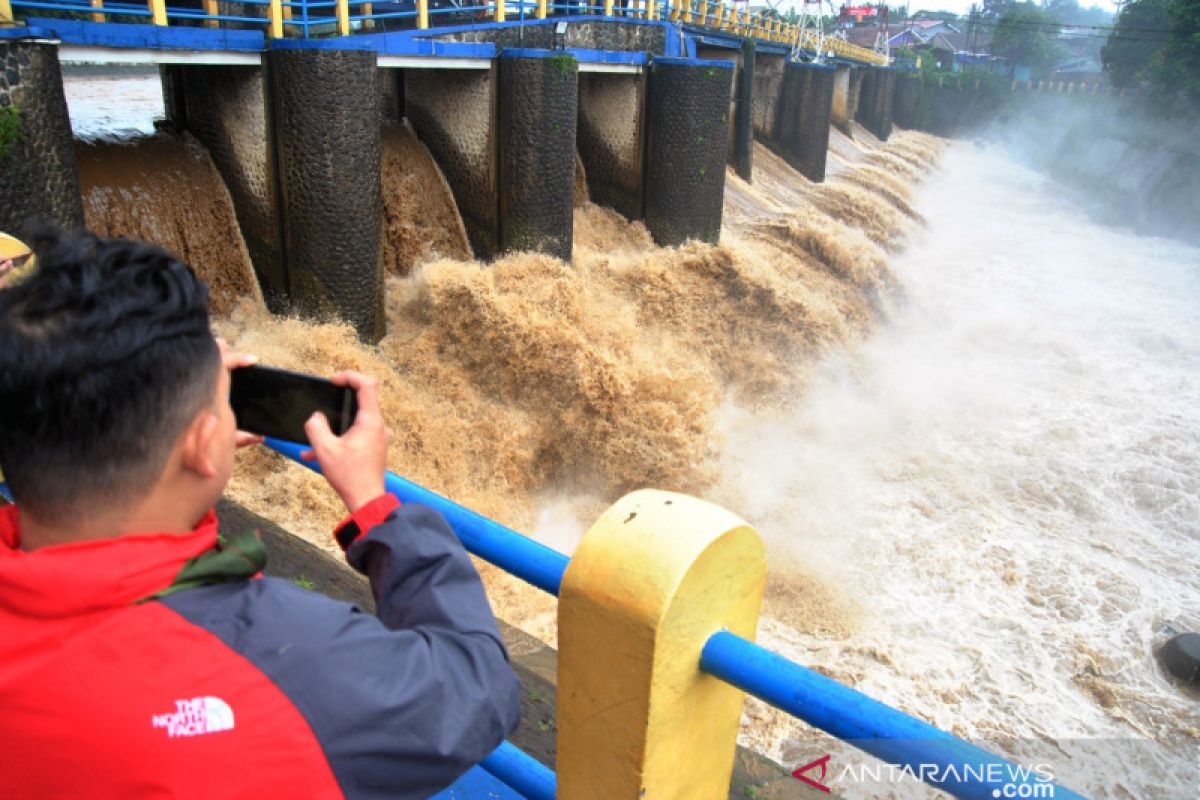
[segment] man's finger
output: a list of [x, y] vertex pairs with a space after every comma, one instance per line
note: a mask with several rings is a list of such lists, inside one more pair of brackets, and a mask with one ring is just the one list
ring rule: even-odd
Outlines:
[[333, 433], [325, 416], [320, 412], [314, 412], [305, 423], [304, 428], [310, 442], [313, 446], [314, 451], [318, 450], [337, 438]]

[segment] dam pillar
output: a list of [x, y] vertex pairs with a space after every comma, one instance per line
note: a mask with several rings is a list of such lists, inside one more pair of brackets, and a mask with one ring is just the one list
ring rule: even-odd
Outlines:
[[766, 580], [766, 554], [755, 530], [725, 509], [689, 496], [645, 489], [625, 496], [605, 512], [583, 537], [563, 576], [558, 607], [557, 754], [558, 797], [568, 798], [683, 798], [709, 800], [728, 799], [743, 698], [742, 692], [699, 671], [700, 655], [709, 636], [721, 629], [753, 640]]
[[504, 251], [539, 251], [570, 262], [572, 249], [574, 180], [578, 99], [578, 64], [573, 56], [550, 50], [505, 49], [499, 58], [499, 250]]
[[778, 119], [777, 143], [787, 161], [810, 181], [819, 182], [824, 181], [828, 146], [831, 109], [836, 71], [833, 66], [791, 63], [786, 67]]
[[258, 67], [204, 65], [165, 65], [161, 69], [168, 122], [177, 130], [187, 130], [206, 147], [231, 196], [239, 226], [268, 309], [277, 314], [286, 314], [291, 310], [289, 283], [282, 238], [282, 225], [270, 119], [269, 96], [264, 79], [266, 70]]
[[830, 111], [830, 122], [847, 135], [852, 135], [852, 127], [850, 123], [853, 118], [853, 110], [851, 106], [851, 76], [853, 69], [848, 65], [838, 64], [833, 79], [833, 88]]
[[20, 237], [28, 234], [26, 223], [36, 220], [49, 220], [67, 229], [84, 227], [84, 215], [73, 141], [56, 44], [47, 42], [33, 30], [23, 29], [0, 30], [0, 107], [0, 231]]
[[786, 59], [783, 55], [756, 53], [752, 97], [754, 135], [761, 140], [769, 140], [775, 136], [777, 124], [777, 114], [780, 102]]
[[403, 92], [405, 114], [420, 139], [428, 148], [444, 174], [458, 207], [474, 254], [481, 259], [492, 259], [499, 250], [499, 187], [496, 130], [497, 102], [497, 69], [405, 69]]
[[890, 135], [892, 124], [892, 96], [894, 84], [895, 70], [890, 68], [873, 66], [865, 69], [856, 119], [870, 132], [881, 141], [886, 141]]
[[278, 170], [289, 293], [292, 306], [302, 315], [320, 319], [334, 316], [351, 323], [362, 340], [376, 343], [385, 333], [381, 244], [382, 197], [381, 192], [380, 78], [374, 51], [296, 48], [270, 50], [267, 60], [271, 88], [274, 140]]
[[742, 42], [740, 57], [735, 78], [733, 122], [731, 132], [730, 163], [739, 177], [748, 182], [752, 180], [753, 147], [754, 139], [754, 79], [756, 60], [756, 46], [753, 39], [747, 39]]
[[899, 75], [895, 75], [895, 86], [893, 102], [893, 117], [895, 124], [907, 129], [916, 129], [921, 127], [920, 112], [921, 107], [922, 85], [920, 78], [912, 74]]
[[730, 96], [733, 76], [731, 62], [676, 58], [655, 58], [651, 67], [647, 107], [647, 127], [646, 224], [656, 243], [665, 246], [679, 245], [691, 238], [713, 243], [719, 241], [723, 206], [725, 167], [728, 142]]
[[642, 74], [583, 73], [579, 75], [578, 128], [578, 150], [585, 169], [591, 199], [598, 204], [613, 208], [631, 221], [644, 217], [644, 167], [646, 76]]

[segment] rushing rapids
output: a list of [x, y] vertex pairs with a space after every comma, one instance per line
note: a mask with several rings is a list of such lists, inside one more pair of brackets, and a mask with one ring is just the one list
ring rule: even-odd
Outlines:
[[[691, 492], [723, 504], [753, 522], [769, 543], [771, 570], [761, 635], [767, 645], [920, 717], [1036, 765], [1049, 752], [1068, 785], [1100, 797], [1187, 797], [1200, 725], [1193, 701], [1159, 675], [1149, 653], [1166, 631], [1200, 628], [1194, 572], [1200, 479], [1194, 319], [1185, 313], [1200, 267], [1196, 250], [1101, 229], [1075, 213], [1049, 182], [992, 152], [958, 144], [943, 158], [943, 141], [901, 132], [884, 145], [858, 129], [854, 139], [832, 132], [829, 181], [811, 185], [771, 151], [756, 145], [753, 184], [728, 173], [722, 244], [657, 248], [643, 227], [577, 196], [573, 262], [520, 253], [487, 265], [471, 262], [451, 195], [434, 162], [407, 128], [384, 134], [388, 337], [365, 348], [345, 325], [273, 318], [261, 307], [220, 181], [194, 142], [168, 137], [129, 145], [125, 161], [80, 148], [89, 226], [156, 239], [187, 256], [213, 286], [218, 330], [236, 345], [278, 365], [318, 372], [353, 366], [382, 378], [394, 470], [568, 553], [597, 514], [623, 492], [642, 485]], [[340, 506], [321, 480], [265, 451], [242, 453], [231, 496], [326, 548]], [[751, 700], [743, 740], [790, 763], [833, 753], [838, 772], [866, 758]], [[499, 616], [553, 641], [554, 601], [485, 565], [485, 579]], [[137, 153], [172, 151], [215, 210], [184, 224], [152, 176], [133, 168]], [[849, 796], [925, 796], [925, 789], [899, 781], [838, 785]], [[913, 190], [940, 163], [930, 185]]]

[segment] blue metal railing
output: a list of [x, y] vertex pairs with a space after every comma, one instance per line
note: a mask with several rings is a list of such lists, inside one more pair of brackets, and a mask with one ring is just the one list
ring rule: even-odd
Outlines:
[[[732, 633], [718, 631], [705, 643], [699, 669], [887, 762], [910, 769], [913, 775], [958, 798], [1037, 797], [1076, 800], [1082, 797], [1064, 787], [1044, 780], [1032, 771], [982, 749]], [[386, 489], [403, 502], [420, 503], [441, 512], [469, 552], [557, 596], [568, 557], [388, 471], [385, 478]], [[269, 439], [266, 445], [318, 473], [320, 465], [300, 459], [305, 446]], [[1006, 786], [1015, 791], [1026, 785], [1043, 794], [1005, 794]], [[502, 775], [491, 773], [515, 789], [521, 790]]]

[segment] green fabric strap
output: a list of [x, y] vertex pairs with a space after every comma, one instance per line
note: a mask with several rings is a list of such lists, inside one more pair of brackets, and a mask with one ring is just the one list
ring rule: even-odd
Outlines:
[[147, 597], [143, 601], [166, 597], [179, 591], [202, 586], [247, 579], [261, 572], [266, 563], [266, 548], [256, 532], [249, 532], [237, 536], [227, 541], [220, 537], [214, 548], [191, 559], [183, 566], [169, 586]]

